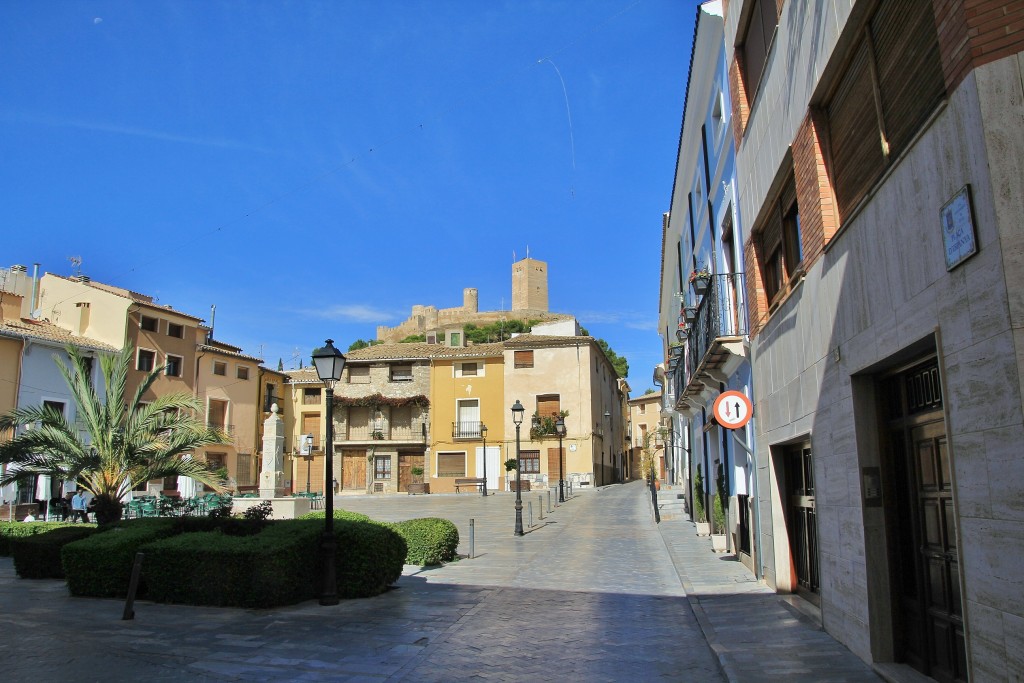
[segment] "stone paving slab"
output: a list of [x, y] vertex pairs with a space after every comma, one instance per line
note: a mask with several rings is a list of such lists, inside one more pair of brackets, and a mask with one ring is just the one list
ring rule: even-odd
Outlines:
[[658, 528], [706, 639], [718, 658], [728, 680], [734, 682], [785, 681], [789, 683], [844, 683], [877, 682], [881, 680], [868, 665], [824, 631], [811, 619], [797, 612], [732, 556], [713, 552], [709, 538], [697, 536], [695, 524], [681, 518], [662, 519]]

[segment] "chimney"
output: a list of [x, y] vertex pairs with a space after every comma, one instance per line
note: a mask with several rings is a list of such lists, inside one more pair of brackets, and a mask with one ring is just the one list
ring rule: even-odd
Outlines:
[[33, 319], [37, 319], [41, 316], [38, 313], [39, 278], [38, 274], [40, 263], [35, 263], [33, 267], [33, 281], [30, 305], [31, 316]]

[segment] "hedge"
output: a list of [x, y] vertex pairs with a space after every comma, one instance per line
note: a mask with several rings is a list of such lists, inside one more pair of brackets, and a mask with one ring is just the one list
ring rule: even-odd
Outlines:
[[[0, 556], [7, 556], [11, 555], [10, 540], [16, 538], [22, 538], [46, 532], [58, 528], [69, 526], [84, 526], [65, 522], [43, 522], [0, 522]], [[94, 528], [96, 525], [85, 525]]]
[[[334, 520], [367, 521], [373, 521], [370, 517], [364, 514], [345, 510], [335, 509], [333, 513]], [[298, 517], [297, 519], [325, 519], [326, 515], [324, 509], [307, 513]]]
[[[61, 560], [71, 595], [95, 597], [122, 597], [126, 596], [135, 554], [141, 546], [155, 540], [179, 533], [181, 528], [180, 520], [172, 518], [147, 518], [120, 521], [101, 534], [67, 545], [61, 553]], [[140, 597], [145, 594], [144, 582], [136, 594]]]
[[371, 521], [337, 519], [334, 526], [337, 539], [336, 557], [337, 591], [340, 598], [356, 598], [373, 596], [382, 593], [401, 576], [408, 548], [403, 537], [389, 524]]
[[318, 566], [315, 560], [321, 526], [314, 522], [285, 520], [267, 526], [259, 535], [234, 536], [218, 531], [187, 533], [146, 544], [141, 550], [145, 553], [144, 570], [148, 598], [155, 601], [199, 605], [263, 608], [296, 603], [313, 597]]
[[437, 565], [455, 559], [459, 542], [458, 528], [450, 520], [439, 518], [418, 518], [395, 523], [391, 526], [405, 539], [408, 549], [405, 563], [423, 566]]
[[65, 577], [61, 561], [61, 549], [66, 545], [97, 533], [96, 526], [82, 524], [76, 526], [66, 525], [40, 533], [11, 540], [11, 552], [16, 572], [21, 578], [34, 579], [59, 579]]

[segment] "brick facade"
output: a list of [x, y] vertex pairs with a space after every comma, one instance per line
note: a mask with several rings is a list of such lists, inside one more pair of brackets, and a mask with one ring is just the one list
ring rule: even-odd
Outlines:
[[732, 118], [733, 132], [736, 149], [739, 150], [749, 116], [749, 108], [740, 61], [742, 57], [738, 49], [729, 67], [729, 86], [732, 109]]
[[755, 246], [756, 236], [751, 236], [744, 245], [744, 256], [745, 268], [747, 275], [745, 279], [746, 295], [750, 338], [755, 338], [767, 321], [768, 317], [768, 302], [763, 283], [761, 256]]
[[933, 4], [947, 90], [951, 92], [973, 69], [1024, 50], [1024, 0], [933, 0]]
[[820, 126], [815, 125], [816, 115], [808, 113], [798, 130], [792, 146], [794, 172], [800, 218], [804, 270], [808, 270], [820, 256], [836, 231], [838, 223], [834, 197], [825, 162]]

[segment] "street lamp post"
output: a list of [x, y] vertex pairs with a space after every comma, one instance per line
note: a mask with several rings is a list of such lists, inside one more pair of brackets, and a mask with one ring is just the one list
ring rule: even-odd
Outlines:
[[566, 434], [566, 428], [563, 417], [559, 416], [555, 424], [555, 429], [559, 439], [559, 503], [565, 503], [564, 493], [563, 450], [562, 440]]
[[304, 440], [304, 446], [302, 456], [307, 462], [307, 472], [306, 493], [309, 494], [311, 487], [311, 463], [313, 459], [313, 440], [312, 436], [307, 436]]
[[487, 460], [486, 445], [487, 426], [481, 422], [480, 428], [480, 432], [483, 444], [482, 451], [482, 456], [483, 476], [484, 482], [481, 488], [482, 490], [482, 496], [487, 497], [487, 477], [486, 464]]
[[[333, 346], [333, 340], [327, 338], [325, 347], [316, 350], [313, 354], [313, 360], [319, 379], [324, 383], [326, 390], [326, 441], [325, 448], [326, 464], [325, 483], [333, 477], [333, 409], [334, 387], [337, 381], [341, 378], [346, 360], [345, 356]], [[333, 490], [325, 496], [325, 522], [321, 545], [321, 551], [323, 559], [323, 582], [319, 604], [326, 606], [339, 604], [336, 581], [336, 541], [334, 533]]]
[[519, 536], [524, 536], [522, 521], [521, 478], [520, 439], [520, 428], [523, 421], [525, 409], [517, 398], [515, 403], [511, 408], [514, 423], [516, 431], [516, 464], [517, 462], [515, 513], [515, 528], [514, 535]]

